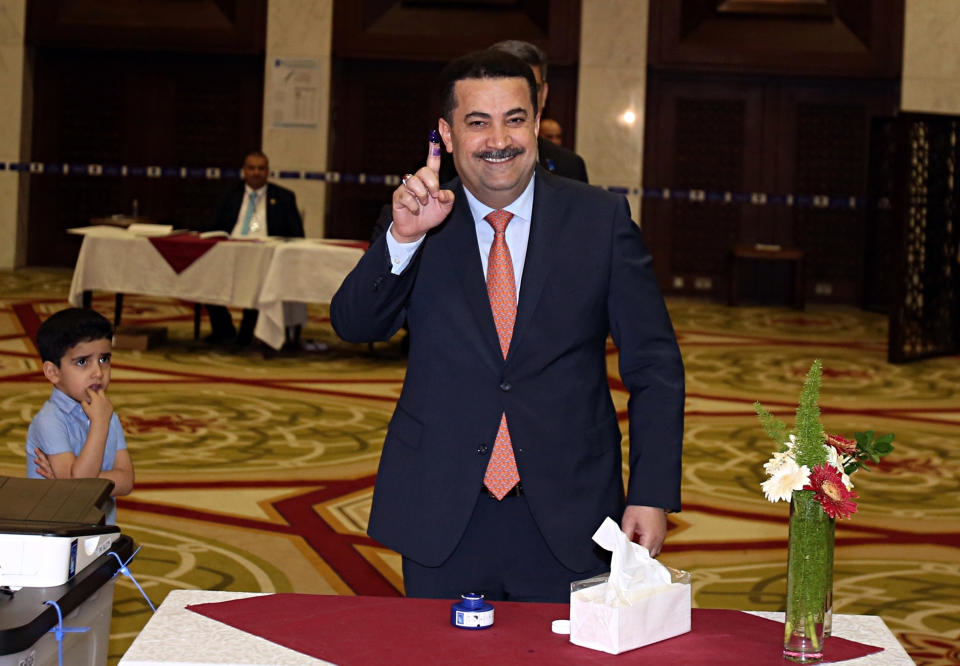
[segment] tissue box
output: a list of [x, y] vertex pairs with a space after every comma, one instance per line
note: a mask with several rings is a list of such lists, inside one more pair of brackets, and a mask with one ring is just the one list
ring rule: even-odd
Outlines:
[[671, 569], [672, 583], [651, 588], [632, 600], [630, 605], [616, 607], [604, 604], [607, 574], [571, 584], [570, 618], [570, 641], [577, 645], [613, 654], [617, 654], [689, 632], [691, 628], [691, 591], [688, 573]]

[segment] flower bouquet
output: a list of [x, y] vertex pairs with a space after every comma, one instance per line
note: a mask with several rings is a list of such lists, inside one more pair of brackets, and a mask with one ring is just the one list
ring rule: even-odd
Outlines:
[[754, 406], [767, 435], [779, 446], [764, 467], [768, 477], [760, 486], [770, 502], [791, 500], [790, 515], [784, 646], [783, 658], [805, 664], [822, 660], [825, 623], [829, 625], [832, 587], [834, 519], [847, 519], [858, 509], [850, 475], [859, 469], [867, 469], [893, 450], [893, 433], [874, 438], [874, 431], [856, 432], [852, 441], [838, 435], [825, 434], [821, 423], [818, 402], [822, 371], [821, 362], [815, 359], [806, 377], [796, 413], [795, 433], [788, 433], [786, 425], [771, 414], [757, 401]]

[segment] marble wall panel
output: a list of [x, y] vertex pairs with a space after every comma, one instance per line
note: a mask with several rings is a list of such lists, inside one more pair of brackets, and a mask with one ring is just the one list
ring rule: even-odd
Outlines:
[[[24, 43], [26, 12], [26, 0], [0, 0], [0, 89], [3, 93], [0, 97], [0, 117], [3, 121], [0, 125], [0, 161], [21, 161], [29, 155], [30, 122], [23, 117], [25, 97], [29, 92], [29, 85], [25, 85], [25, 69], [28, 65]], [[26, 235], [26, 182], [29, 177], [3, 170], [0, 174], [0, 240], [0, 268], [12, 268], [22, 263], [25, 255]]]
[[[642, 183], [645, 90], [646, 82], [648, 3], [644, 0], [583, 0], [577, 117], [576, 150], [584, 158], [591, 182], [596, 185], [638, 188]], [[635, 219], [640, 220], [640, 197], [632, 194], [628, 199]], [[623, 117], [626, 112], [633, 112], [633, 121], [629, 122]]]
[[[329, 111], [333, 0], [271, 0], [268, 8], [265, 69], [265, 90], [263, 124], [263, 150], [269, 156], [272, 169], [326, 171], [328, 160]], [[315, 60], [320, 68], [319, 121], [316, 128], [272, 128], [270, 99], [271, 83], [275, 58], [302, 58]], [[289, 180], [274, 179], [280, 184], [293, 190], [297, 196], [298, 204], [304, 213], [305, 232], [308, 237], [323, 237], [325, 225], [324, 215], [327, 185], [321, 181]]]
[[954, 0], [906, 0], [905, 12], [903, 68], [901, 94], [901, 108], [906, 111], [960, 114], [960, 4]]

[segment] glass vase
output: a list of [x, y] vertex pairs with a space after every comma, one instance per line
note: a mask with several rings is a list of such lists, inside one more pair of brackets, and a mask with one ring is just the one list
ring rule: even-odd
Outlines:
[[828, 553], [827, 578], [825, 602], [823, 627], [824, 625], [824, 636], [829, 637], [832, 633], [833, 597], [834, 552], [835, 532], [835, 519], [829, 519], [829, 524], [827, 540]]
[[796, 663], [818, 663], [823, 659], [824, 631], [824, 619], [832, 585], [833, 539], [833, 520], [826, 515], [814, 496], [814, 492], [801, 490], [792, 493], [790, 513], [787, 575], [787, 597], [785, 614], [783, 658]]

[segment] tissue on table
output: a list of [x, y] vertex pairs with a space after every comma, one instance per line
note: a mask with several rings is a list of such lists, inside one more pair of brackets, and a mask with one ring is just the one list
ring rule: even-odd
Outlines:
[[646, 548], [630, 541], [615, 522], [608, 517], [593, 536], [593, 541], [612, 553], [610, 574], [575, 582], [571, 586], [570, 621], [570, 641], [577, 645], [616, 654], [689, 632], [691, 627], [691, 597], [688, 573], [672, 571], [652, 558]]

